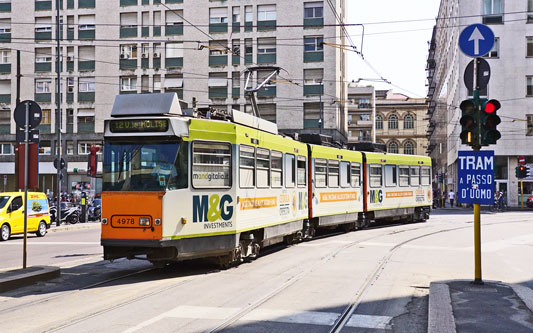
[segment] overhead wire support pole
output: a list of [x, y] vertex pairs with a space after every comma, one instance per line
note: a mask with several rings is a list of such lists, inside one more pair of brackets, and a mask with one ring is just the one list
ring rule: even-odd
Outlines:
[[28, 176], [29, 140], [29, 112], [30, 104], [27, 100], [25, 103], [25, 115], [24, 138], [24, 144], [25, 148], [24, 155], [25, 155], [24, 160], [24, 203], [23, 207], [24, 211], [24, 228], [23, 251], [23, 269], [26, 269], [27, 265], [27, 217], [29, 207], [28, 202]]
[[61, 154], [61, 107], [61, 60], [60, 37], [61, 28], [60, 25], [60, 0], [56, 0], [56, 28], [57, 50], [56, 58], [57, 83], [57, 87], [56, 102], [57, 106], [56, 121], [57, 143], [56, 142], [57, 158], [57, 191], [56, 196], [57, 200], [56, 207], [56, 226], [59, 226], [61, 224], [61, 220], [60, 197], [62, 181]]

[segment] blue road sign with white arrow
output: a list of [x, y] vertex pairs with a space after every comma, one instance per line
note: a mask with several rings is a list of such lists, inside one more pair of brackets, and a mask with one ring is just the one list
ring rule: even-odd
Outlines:
[[479, 57], [484, 55], [488, 53], [492, 48], [494, 44], [495, 37], [493, 32], [488, 26], [481, 24], [472, 24], [464, 29], [461, 33], [459, 37], [459, 46], [463, 53], [471, 57]]

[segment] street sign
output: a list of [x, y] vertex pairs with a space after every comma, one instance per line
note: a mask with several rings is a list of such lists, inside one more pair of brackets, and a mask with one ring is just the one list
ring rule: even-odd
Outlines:
[[[485, 59], [481, 58], [476, 58], [471, 61], [467, 66], [464, 73], [464, 82], [469, 91], [477, 90], [481, 90], [487, 87], [488, 83], [490, 79], [491, 72], [489, 64]], [[477, 87], [473, 87], [474, 75], [474, 62], [477, 62]]]
[[526, 162], [525, 157], [523, 156], [519, 156], [518, 161], [518, 162], [520, 165], [524, 165]]
[[[66, 165], [66, 162], [62, 157], [59, 164], [60, 169], [64, 169]], [[54, 167], [54, 168], [58, 169], [58, 159], [56, 158], [53, 163]]]
[[473, 24], [463, 29], [459, 37], [459, 46], [462, 52], [471, 57], [477, 57], [482, 56], [489, 52], [492, 48], [494, 44], [495, 37], [493, 32], [488, 26], [481, 24]]
[[[38, 129], [31, 129], [28, 134], [29, 136], [29, 142], [32, 143], [39, 143], [40, 141], [39, 133], [40, 133]], [[25, 139], [25, 132], [24, 130], [17, 127], [16, 132], [16, 141], [20, 143], [24, 143]]]
[[458, 192], [457, 197], [459, 203], [476, 204], [494, 204], [494, 151], [487, 151], [458, 151]]
[[25, 100], [25, 101], [18, 103], [14, 111], [14, 117], [16, 125], [20, 128], [24, 129], [26, 120], [25, 122], [26, 103], [29, 103], [29, 124], [30, 128], [34, 128], [38, 126], [41, 122], [42, 116], [42, 111], [40, 107], [36, 102], [29, 100]]

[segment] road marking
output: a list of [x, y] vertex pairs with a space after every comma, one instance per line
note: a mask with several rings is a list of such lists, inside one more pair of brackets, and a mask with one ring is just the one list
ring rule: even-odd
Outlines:
[[[30, 241], [26, 244], [31, 245], [100, 245], [100, 242], [32, 242]], [[0, 246], [17, 245], [23, 245], [23, 241], [21, 240], [17, 240], [15, 241], [11, 241], [0, 243]]]
[[[339, 317], [340, 313], [323, 312], [313, 311], [300, 311], [264, 309], [255, 309], [241, 318], [240, 321], [265, 322], [263, 321], [297, 324], [306, 324], [328, 326], [332, 326]], [[241, 310], [240, 308], [225, 308], [213, 307], [191, 306], [179, 306], [171, 310], [156, 316], [122, 332], [125, 333], [132, 333], [138, 331], [167, 318], [181, 318], [192, 319], [215, 320], [223, 320], [230, 317]], [[393, 317], [385, 316], [365, 315], [353, 314], [347, 324], [347, 326], [357, 328], [386, 329]]]
[[[533, 244], [533, 234], [528, 234], [510, 238], [493, 241], [487, 242], [483, 242], [482, 247], [483, 252], [496, 252], [510, 247], [521, 246], [529, 246]], [[473, 246], [468, 249], [473, 250]]]

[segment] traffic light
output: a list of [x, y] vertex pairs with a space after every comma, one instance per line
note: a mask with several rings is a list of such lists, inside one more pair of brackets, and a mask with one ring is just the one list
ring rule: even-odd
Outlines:
[[477, 113], [477, 106], [474, 99], [466, 99], [460, 104], [460, 108], [462, 112], [460, 122], [462, 129], [460, 136], [462, 144], [466, 144], [472, 146], [478, 143], [477, 136], [478, 138]]
[[88, 156], [88, 162], [87, 175], [90, 177], [96, 177], [97, 173], [97, 167], [98, 159], [97, 152], [101, 149], [98, 147], [93, 145], [89, 148], [90, 152]]
[[521, 179], [528, 177], [528, 169], [526, 166], [522, 165], [516, 167], [515, 172], [516, 178]]
[[481, 146], [487, 146], [491, 144], [496, 144], [497, 140], [501, 138], [501, 134], [497, 129], [497, 125], [501, 123], [501, 118], [497, 115], [497, 111], [501, 106], [500, 102], [494, 99], [490, 100], [484, 99], [480, 99], [481, 111], [480, 115], [481, 123]]

